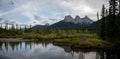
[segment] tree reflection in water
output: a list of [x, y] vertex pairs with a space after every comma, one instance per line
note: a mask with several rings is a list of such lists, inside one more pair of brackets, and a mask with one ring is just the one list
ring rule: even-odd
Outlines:
[[[96, 54], [95, 55], [95, 59], [120, 59], [120, 55], [119, 57], [120, 53], [119, 49], [105, 49], [107, 50], [103, 49], [97, 49], [99, 50], [95, 49], [97, 50], [85, 49], [75, 49], [74, 47], [74, 49], [69, 46], [58, 46], [62, 48], [63, 48], [65, 52], [70, 54], [72, 58], [76, 57], [75, 54], [77, 53], [78, 54], [78, 58], [76, 59], [86, 59], [86, 58], [85, 54], [89, 52], [95, 52]], [[22, 49], [26, 50], [30, 50], [36, 46], [34, 45], [41, 44], [40, 42], [10, 42], [12, 43], [8, 42], [10, 43], [3, 42], [5, 43], [1, 42], [0, 43], [0, 51], [6, 51], [6, 52], [10, 50], [11, 51], [21, 51]], [[43, 41], [42, 45], [45, 49], [49, 43], [46, 42], [45, 44]]]
[[118, 49], [113, 49], [111, 50], [110, 48], [109, 50], [105, 50], [101, 51], [98, 52], [97, 56], [100, 56], [99, 59], [120, 59], [120, 55], [119, 57], [120, 53], [120, 50]]
[[66, 46], [59, 46], [63, 48], [64, 48], [64, 49], [67, 53], [69, 50], [69, 54], [70, 52], [72, 56], [74, 56], [74, 52], [80, 53], [79, 54], [79, 59], [85, 59], [85, 53], [92, 52], [90, 51], [96, 52], [96, 58], [94, 59], [120, 59], [120, 55], [119, 57], [120, 53], [120, 49], [92, 49], [94, 50], [90, 49], [80, 49], [70, 48], [68, 45], [66, 49]]

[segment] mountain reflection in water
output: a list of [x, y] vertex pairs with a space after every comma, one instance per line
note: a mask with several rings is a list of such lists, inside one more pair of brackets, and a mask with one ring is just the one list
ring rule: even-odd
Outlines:
[[63, 46], [65, 47], [53, 45], [52, 43], [47, 43], [31, 42], [19, 42], [5, 43], [1, 42], [0, 45], [0, 59], [120, 59], [119, 55], [120, 53], [119, 49], [113, 50], [104, 50], [106, 49], [102, 50], [98, 50], [82, 49], [73, 49], [68, 46]]

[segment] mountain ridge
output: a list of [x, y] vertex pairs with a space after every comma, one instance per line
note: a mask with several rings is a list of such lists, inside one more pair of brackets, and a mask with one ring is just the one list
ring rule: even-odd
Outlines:
[[82, 18], [81, 19], [78, 15], [74, 18], [70, 15], [67, 16], [66, 15], [63, 21], [67, 22], [71, 22], [76, 24], [77, 23], [89, 23], [90, 24], [94, 22], [87, 16], [86, 16]]
[[51, 29], [79, 29], [88, 28], [86, 27], [90, 26], [90, 24], [91, 24], [95, 21], [93, 21], [88, 17], [86, 16], [82, 18], [79, 18], [81, 17], [77, 15], [74, 19], [71, 15], [66, 15], [68, 16], [64, 16], [66, 17], [62, 20], [51, 25], [47, 26], [40, 26], [38, 25], [33, 27], [33, 28], [38, 29], [46, 28]]

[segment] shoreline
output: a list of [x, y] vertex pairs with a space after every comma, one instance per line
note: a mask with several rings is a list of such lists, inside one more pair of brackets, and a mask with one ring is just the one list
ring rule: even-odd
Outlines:
[[[62, 44], [56, 44], [53, 42], [51, 42], [55, 45], [58, 46], [66, 46], [71, 48], [72, 49], [120, 49], [120, 47], [117, 47], [117, 48], [113, 46], [82, 46], [76, 45], [72, 45], [66, 44], [68, 45]], [[0, 38], [0, 42], [12, 43], [13, 42], [31, 42], [36, 40], [33, 39], [29, 39], [17, 38]]]
[[24, 42], [22, 41], [27, 42], [32, 41], [34, 40], [20, 38], [0, 38], [0, 42]]

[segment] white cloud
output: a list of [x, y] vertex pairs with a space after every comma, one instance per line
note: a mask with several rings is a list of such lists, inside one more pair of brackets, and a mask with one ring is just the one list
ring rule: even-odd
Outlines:
[[[106, 6], [109, 3], [105, 3], [108, 1], [106, 0], [98, 0], [100, 1], [96, 0], [51, 0], [53, 1], [49, 0], [0, 0], [3, 1], [0, 5], [0, 17], [9, 18], [13, 18], [17, 15], [20, 14], [28, 18], [29, 20], [29, 21], [25, 23], [34, 24], [42, 24], [49, 23], [51, 24], [58, 21], [63, 19], [65, 15], [71, 14], [72, 16], [79, 15], [80, 17], [89, 16], [91, 19], [96, 20], [96, 12], [99, 11], [100, 11], [102, 5], [104, 2]], [[53, 21], [49, 20], [49, 18], [54, 18], [59, 20]], [[35, 17], [36, 14], [39, 18], [40, 16], [40, 20], [36, 20]], [[14, 4], [9, 6], [9, 3], [12, 1]], [[10, 8], [6, 10], [6, 7], [8, 7]], [[17, 22], [17, 17], [16, 20]], [[23, 20], [22, 18], [21, 20]]]
[[25, 10], [29, 9], [29, 5], [32, 3], [28, 3], [28, 4], [23, 5], [12, 10], [8, 11], [5, 12], [0, 14], [0, 16], [7, 16], [5, 15], [9, 16], [10, 15], [14, 15], [18, 13], [24, 12]]

